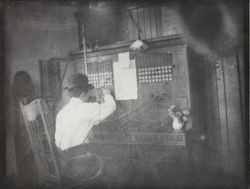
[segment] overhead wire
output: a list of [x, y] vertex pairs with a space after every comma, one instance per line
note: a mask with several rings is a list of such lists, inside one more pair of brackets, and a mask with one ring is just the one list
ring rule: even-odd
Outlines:
[[88, 75], [87, 64], [86, 49], [86, 43], [85, 32], [85, 28], [83, 24], [82, 23], [82, 28], [81, 32], [82, 38], [83, 47], [84, 55], [84, 64], [85, 74]]

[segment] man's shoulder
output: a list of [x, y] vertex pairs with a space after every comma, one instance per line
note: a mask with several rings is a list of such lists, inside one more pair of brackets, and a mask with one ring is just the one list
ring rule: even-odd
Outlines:
[[57, 119], [61, 117], [62, 111], [63, 110], [59, 110], [59, 111], [56, 116]]
[[57, 116], [57, 117], [61, 117], [61, 116], [65, 115], [65, 113], [67, 109], [67, 105], [65, 106], [60, 110], [58, 111]]

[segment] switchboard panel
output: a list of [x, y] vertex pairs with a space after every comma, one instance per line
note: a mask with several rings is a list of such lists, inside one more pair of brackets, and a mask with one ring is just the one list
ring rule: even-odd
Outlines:
[[141, 55], [136, 57], [137, 68], [138, 80], [139, 83], [163, 83], [168, 81], [172, 81], [173, 77], [172, 72], [172, 57], [171, 53], [167, 53], [169, 54], [159, 54]]
[[105, 86], [113, 86], [113, 68], [112, 61], [110, 60], [106, 61], [102, 61], [98, 62], [99, 61], [93, 62], [88, 62], [87, 65], [87, 73], [89, 80], [90, 83], [96, 88], [101, 88]]

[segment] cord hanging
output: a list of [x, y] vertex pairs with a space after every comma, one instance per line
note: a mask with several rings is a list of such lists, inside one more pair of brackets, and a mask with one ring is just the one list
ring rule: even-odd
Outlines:
[[81, 37], [82, 35], [82, 42], [84, 54], [84, 64], [85, 74], [88, 75], [87, 65], [86, 54], [86, 44], [85, 33], [84, 24], [82, 24]]

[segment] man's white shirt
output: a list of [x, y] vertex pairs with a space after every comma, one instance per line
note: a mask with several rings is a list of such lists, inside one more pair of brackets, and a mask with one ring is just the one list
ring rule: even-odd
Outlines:
[[60, 149], [65, 150], [74, 146], [82, 144], [84, 142], [93, 126], [101, 122], [102, 121], [114, 112], [116, 108], [116, 104], [113, 97], [110, 95], [104, 95], [104, 103], [100, 104], [96, 103], [88, 103], [84, 102], [79, 98], [72, 97], [70, 101], [62, 110], [58, 112], [56, 119], [56, 123], [55, 142]]

